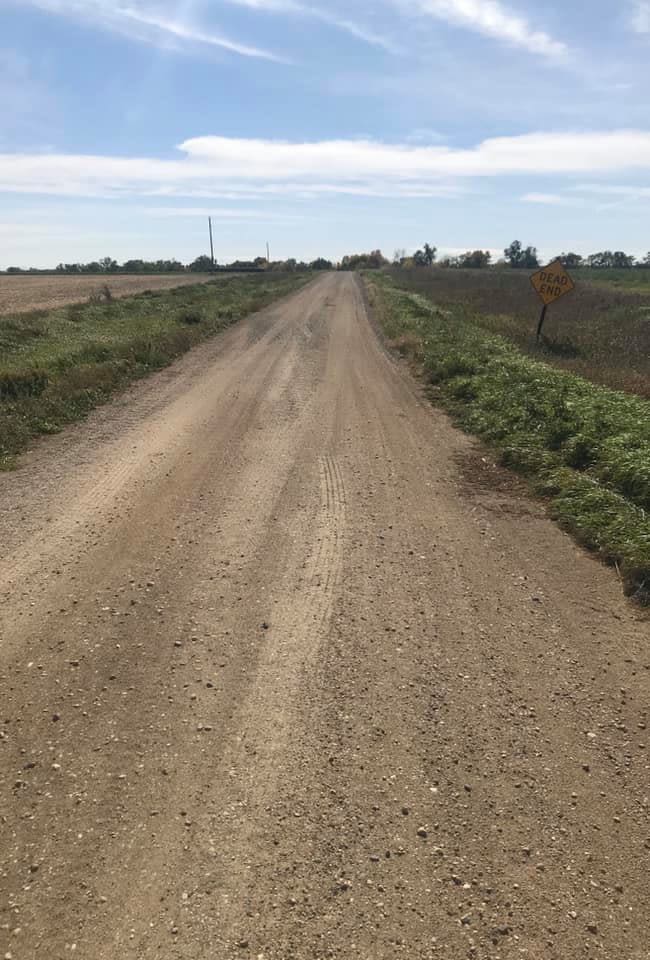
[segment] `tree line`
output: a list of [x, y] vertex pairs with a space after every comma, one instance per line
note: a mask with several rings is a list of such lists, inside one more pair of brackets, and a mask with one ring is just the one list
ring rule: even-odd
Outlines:
[[[404, 249], [397, 249], [393, 256], [392, 265], [405, 268], [432, 267], [435, 263], [438, 267], [479, 269], [492, 266], [531, 270], [539, 268], [541, 264], [537, 248], [531, 245], [525, 246], [520, 240], [516, 240], [504, 249], [503, 258], [494, 262], [490, 251], [478, 250], [468, 251], [458, 256], [437, 259], [437, 249], [433, 244], [426, 243], [409, 257]], [[650, 252], [643, 258], [637, 258], [620, 251], [603, 251], [584, 257], [574, 252], [562, 253], [550, 259], [559, 259], [567, 268], [616, 269], [650, 268]], [[369, 253], [344, 256], [338, 269], [348, 270], [369, 269], [387, 267], [392, 263], [378, 249]]]
[[153, 261], [141, 259], [130, 259], [120, 263], [111, 257], [85, 263], [59, 263], [53, 271], [33, 268], [8, 267], [5, 273], [10, 275], [35, 274], [79, 275], [148, 274], [188, 273], [208, 273], [213, 271], [245, 271], [256, 272], [266, 270], [285, 272], [334, 269], [334, 263], [324, 258], [318, 258], [310, 262], [300, 261], [292, 258], [270, 262], [261, 257], [250, 260], [236, 260], [227, 264], [213, 264], [209, 256], [201, 255], [187, 265], [175, 259]]
[[[160, 260], [129, 259], [121, 263], [110, 257], [86, 263], [60, 263], [54, 271], [35, 268], [8, 267], [5, 274], [46, 274], [81, 275], [194, 273], [208, 273], [213, 271], [254, 272], [266, 270], [288, 272], [338, 269], [342, 270], [381, 269], [392, 264], [378, 248], [372, 252], [347, 255], [337, 264], [323, 257], [307, 262], [292, 258], [268, 262], [263, 256], [250, 260], [236, 260], [226, 264], [213, 264], [209, 256], [201, 255], [187, 265], [176, 259]], [[478, 250], [468, 251], [458, 256], [437, 259], [437, 246], [427, 243], [408, 257], [404, 249], [395, 250], [392, 265], [406, 268], [431, 267], [435, 264], [441, 267], [478, 269], [490, 267], [511, 267], [515, 269], [535, 269], [541, 266], [537, 248], [531, 245], [526, 246], [516, 239], [504, 251], [503, 258], [494, 262], [490, 251]], [[650, 268], [650, 251], [643, 259], [618, 251], [606, 250], [585, 257], [573, 252], [563, 252], [556, 257], [569, 269], [589, 268], [594, 269], [617, 269]]]

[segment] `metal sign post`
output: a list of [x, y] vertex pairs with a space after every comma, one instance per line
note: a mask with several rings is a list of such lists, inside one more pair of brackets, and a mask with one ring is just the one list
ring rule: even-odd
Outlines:
[[548, 307], [545, 303], [542, 308], [540, 318], [537, 329], [536, 338], [537, 342], [539, 342], [541, 336], [543, 325], [545, 320]]

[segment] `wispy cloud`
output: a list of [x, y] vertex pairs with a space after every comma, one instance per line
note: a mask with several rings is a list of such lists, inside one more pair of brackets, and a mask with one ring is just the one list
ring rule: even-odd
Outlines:
[[297, 0], [226, 0], [231, 4], [268, 13], [278, 13], [314, 19], [345, 32], [370, 45], [382, 48], [390, 53], [399, 53], [403, 50], [399, 45], [366, 26], [337, 13], [330, 8], [325, 9], [321, 7], [303, 4]]
[[627, 184], [617, 184], [599, 183], [597, 184], [581, 184], [575, 185], [572, 189], [577, 192], [602, 198], [618, 199], [622, 202], [636, 202], [650, 199], [650, 187]]
[[165, 10], [142, 6], [135, 0], [128, 6], [108, 0], [21, 0], [22, 5], [29, 5], [45, 12], [66, 17], [91, 26], [119, 33], [133, 39], [159, 46], [168, 47], [173, 44], [186, 45], [199, 45], [221, 49], [240, 56], [284, 62], [284, 58], [270, 51], [239, 42], [213, 29], [201, 28], [170, 16]]
[[345, 140], [310, 142], [291, 142], [211, 136], [191, 139], [181, 144], [179, 159], [56, 154], [0, 154], [0, 192], [115, 198], [136, 196], [159, 197], [251, 198], [255, 195], [276, 194], [305, 198], [328, 194], [401, 197], [453, 196], [459, 192], [458, 184], [474, 178], [544, 175], [609, 174], [633, 171], [650, 171], [650, 132], [626, 130], [603, 133], [541, 133], [485, 140], [474, 147], [459, 149], [443, 145], [391, 144], [368, 140]]
[[524, 195], [521, 198], [523, 202], [554, 206], [561, 206], [563, 201], [561, 197], [557, 194], [539, 193], [532, 192]]
[[567, 46], [561, 41], [555, 39], [548, 33], [537, 28], [529, 20], [506, 7], [498, 0], [392, 0], [403, 12], [414, 11], [443, 20], [453, 25], [471, 30], [539, 55], [555, 59], [563, 57], [567, 52]]
[[211, 216], [219, 220], [251, 220], [255, 222], [266, 221], [279, 221], [288, 222], [303, 219], [297, 215], [250, 208], [196, 207], [178, 207], [174, 206], [164, 207], [146, 207], [142, 206], [141, 211], [144, 215], [161, 218], [178, 218], [182, 219], [205, 218]]
[[634, 0], [631, 6], [630, 21], [630, 25], [633, 31], [640, 34], [650, 34], [650, 0]]
[[584, 201], [580, 198], [568, 196], [564, 193], [547, 193], [529, 192], [520, 198], [523, 202], [541, 205], [562, 207], [573, 206], [580, 206], [584, 205]]

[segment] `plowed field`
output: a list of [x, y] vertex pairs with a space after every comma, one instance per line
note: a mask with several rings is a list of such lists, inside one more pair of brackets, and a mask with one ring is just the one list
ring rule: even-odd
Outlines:
[[105, 277], [95, 276], [0, 276], [0, 315], [39, 309], [53, 309], [69, 303], [83, 301], [98, 293], [107, 285], [114, 297], [129, 296], [147, 289], [165, 289], [209, 280], [211, 275], [193, 274], [144, 275], [115, 275]]

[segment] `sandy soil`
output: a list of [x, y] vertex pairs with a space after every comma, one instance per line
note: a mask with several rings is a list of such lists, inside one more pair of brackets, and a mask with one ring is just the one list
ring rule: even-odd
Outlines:
[[648, 618], [625, 601], [614, 574], [583, 553], [513, 486], [475, 480], [476, 447], [420, 398], [417, 385], [379, 346], [353, 275], [324, 275], [284, 303], [246, 320], [93, 415], [85, 424], [36, 445], [17, 472], [0, 476], [0, 773], [0, 955], [19, 960], [225, 960], [248, 956], [263, 960], [485, 958], [647, 960], [650, 940], [648, 707], [650, 686]]
[[52, 309], [66, 304], [85, 300], [102, 289], [104, 285], [108, 285], [114, 297], [124, 297], [148, 289], [166, 289], [204, 281], [211, 278], [207, 275], [188, 274], [152, 275], [120, 275], [116, 274], [103, 278], [95, 276], [76, 277], [72, 276], [0, 276], [0, 315], [37, 309]]

